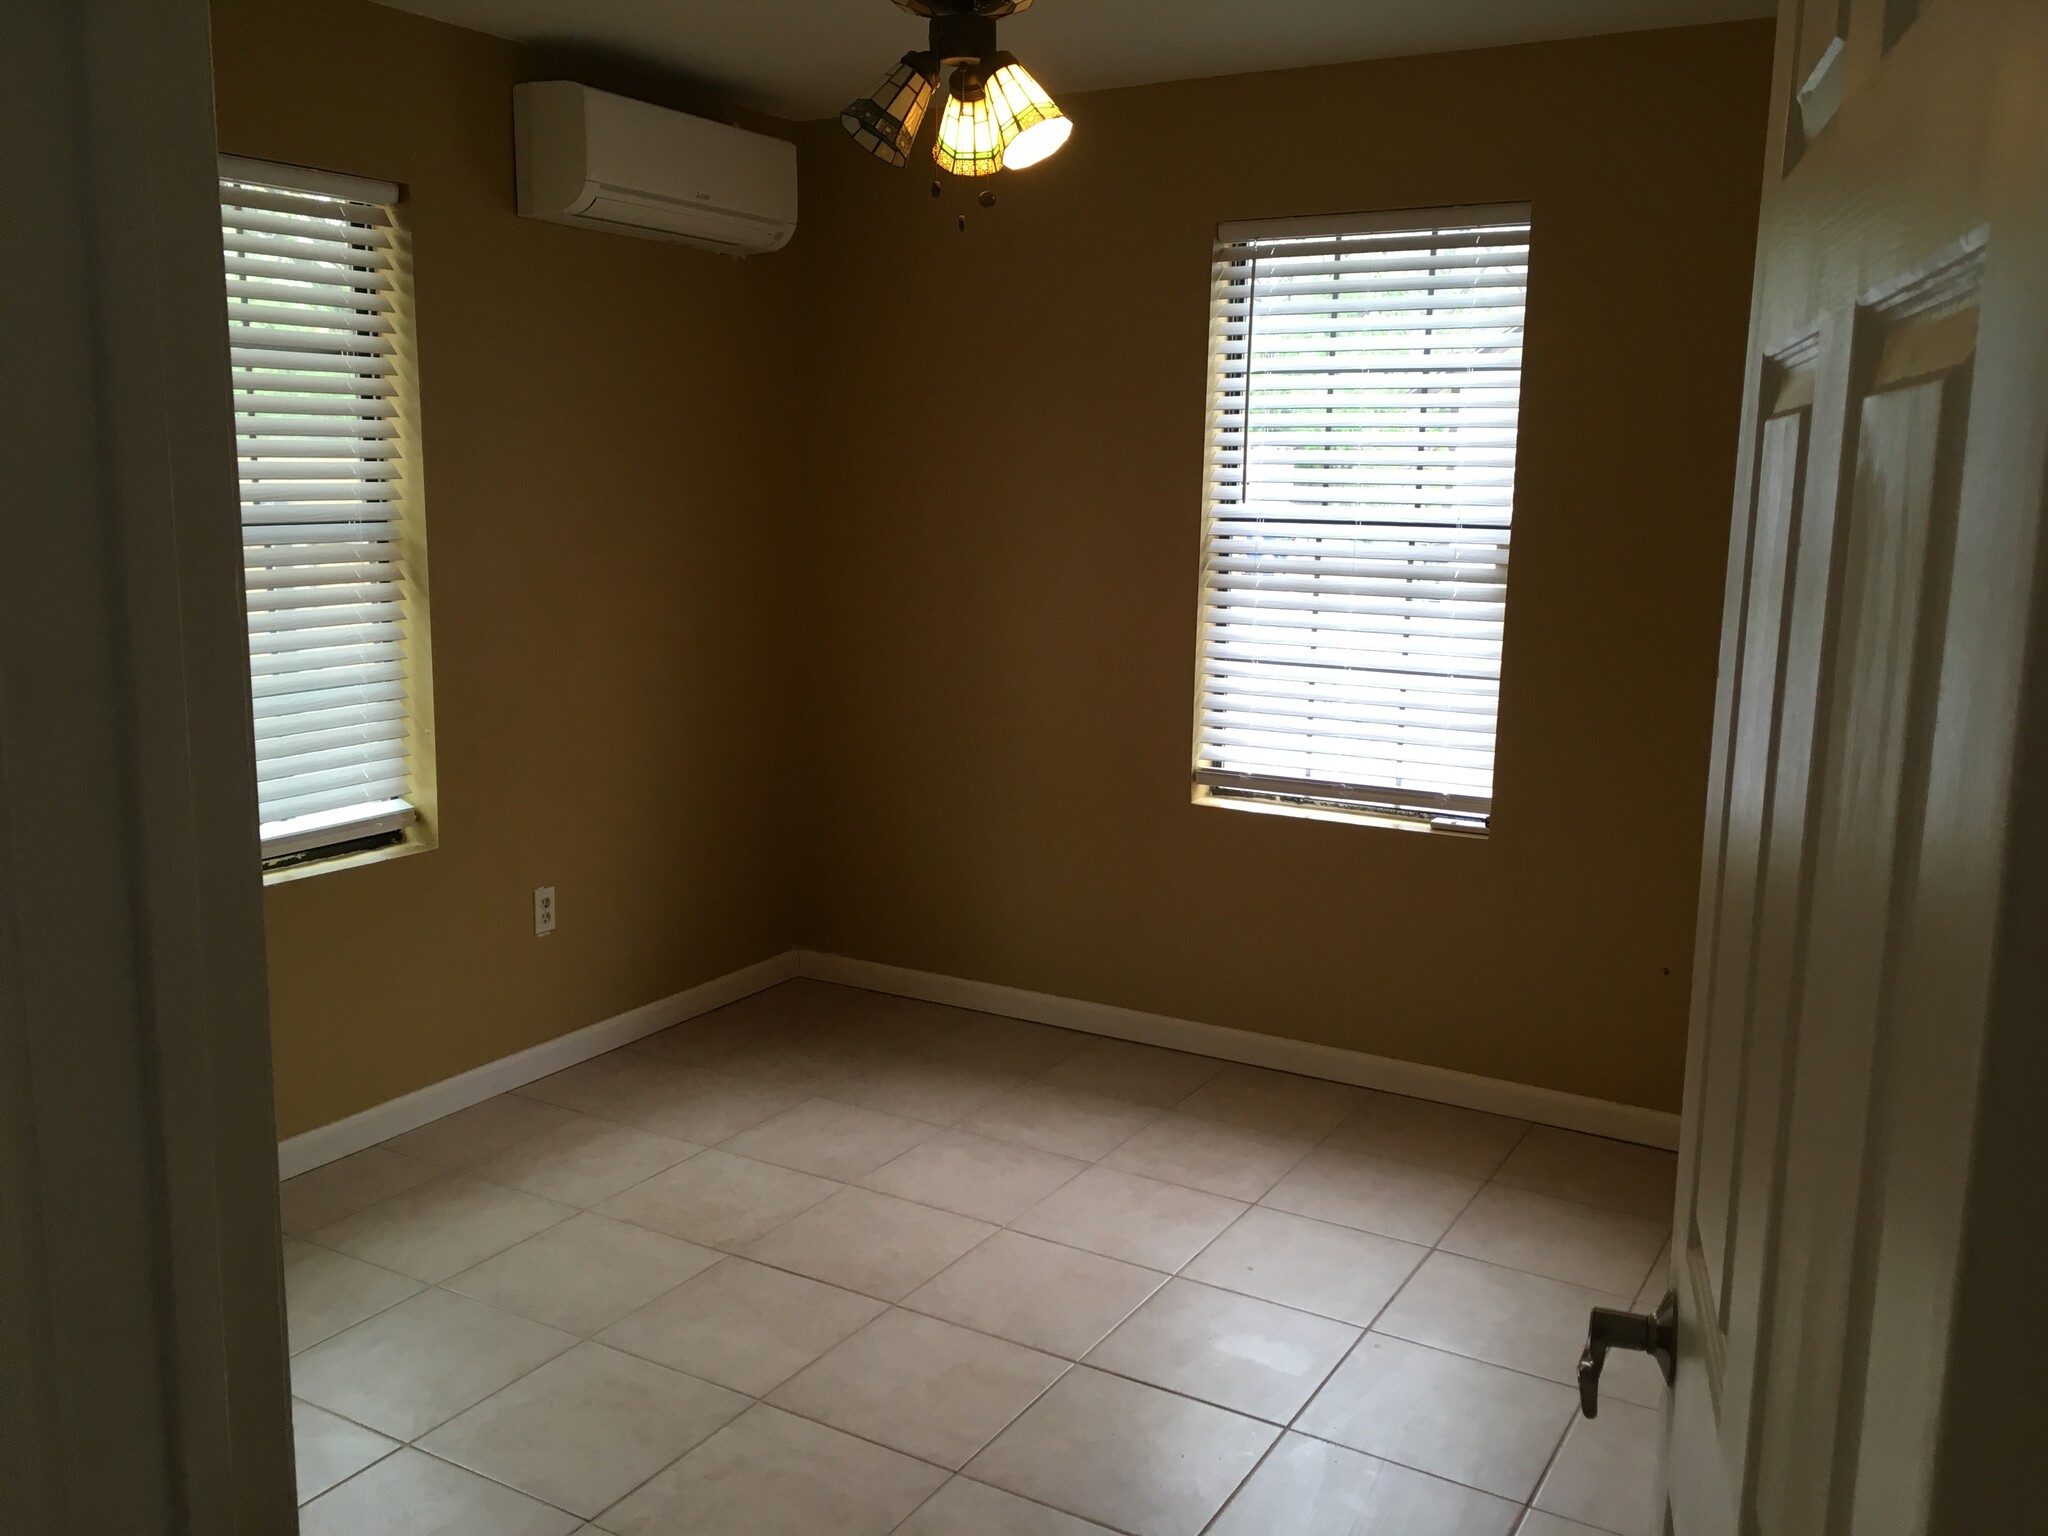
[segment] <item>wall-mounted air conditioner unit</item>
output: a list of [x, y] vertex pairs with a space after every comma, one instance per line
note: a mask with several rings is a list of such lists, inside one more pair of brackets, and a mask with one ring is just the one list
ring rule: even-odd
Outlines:
[[736, 255], [775, 251], [789, 242], [797, 220], [797, 156], [794, 144], [563, 81], [544, 81], [514, 86], [519, 212], [527, 216], [649, 238], [680, 241]]

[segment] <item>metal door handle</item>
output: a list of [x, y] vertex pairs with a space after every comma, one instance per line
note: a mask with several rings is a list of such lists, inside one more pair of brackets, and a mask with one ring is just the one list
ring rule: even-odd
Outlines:
[[1577, 1369], [1582, 1413], [1588, 1420], [1598, 1417], [1599, 1385], [1607, 1353], [1611, 1348], [1646, 1352], [1656, 1359], [1668, 1385], [1675, 1381], [1677, 1332], [1676, 1327], [1677, 1296], [1675, 1290], [1668, 1292], [1655, 1314], [1647, 1315], [1602, 1308], [1592, 1309], [1587, 1343]]

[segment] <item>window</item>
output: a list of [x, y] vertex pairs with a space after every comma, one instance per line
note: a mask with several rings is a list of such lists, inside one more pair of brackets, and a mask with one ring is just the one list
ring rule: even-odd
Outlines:
[[1480, 831], [1491, 812], [1495, 733], [1508, 562], [1530, 224], [1527, 206], [1225, 225], [1216, 246], [1195, 785], [1198, 800], [1398, 819], [1418, 826]]
[[220, 182], [263, 854], [266, 868], [414, 839], [425, 798], [427, 644], [405, 285], [390, 185], [223, 157]]

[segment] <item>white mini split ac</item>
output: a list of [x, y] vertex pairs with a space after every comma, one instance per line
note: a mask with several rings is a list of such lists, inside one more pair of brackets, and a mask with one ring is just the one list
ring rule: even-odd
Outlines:
[[563, 81], [521, 83], [514, 87], [519, 213], [527, 216], [644, 237], [686, 242], [737, 256], [779, 250], [792, 238], [797, 220], [797, 153], [788, 142]]

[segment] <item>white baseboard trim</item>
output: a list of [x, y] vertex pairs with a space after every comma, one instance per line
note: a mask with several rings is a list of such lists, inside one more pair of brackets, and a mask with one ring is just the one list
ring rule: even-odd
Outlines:
[[806, 950], [795, 953], [796, 974], [811, 978], [1366, 1087], [1669, 1150], [1678, 1146], [1679, 1117], [1675, 1114], [1302, 1041]]
[[279, 1146], [280, 1178], [289, 1178], [597, 1056], [790, 979], [799, 974], [797, 951], [789, 951], [387, 1102], [347, 1118], [285, 1140]]
[[289, 1178], [799, 976], [1407, 1095], [1664, 1149], [1676, 1148], [1680, 1121], [1674, 1114], [1275, 1036], [808, 950], [792, 950], [284, 1141], [279, 1146], [280, 1178]]

